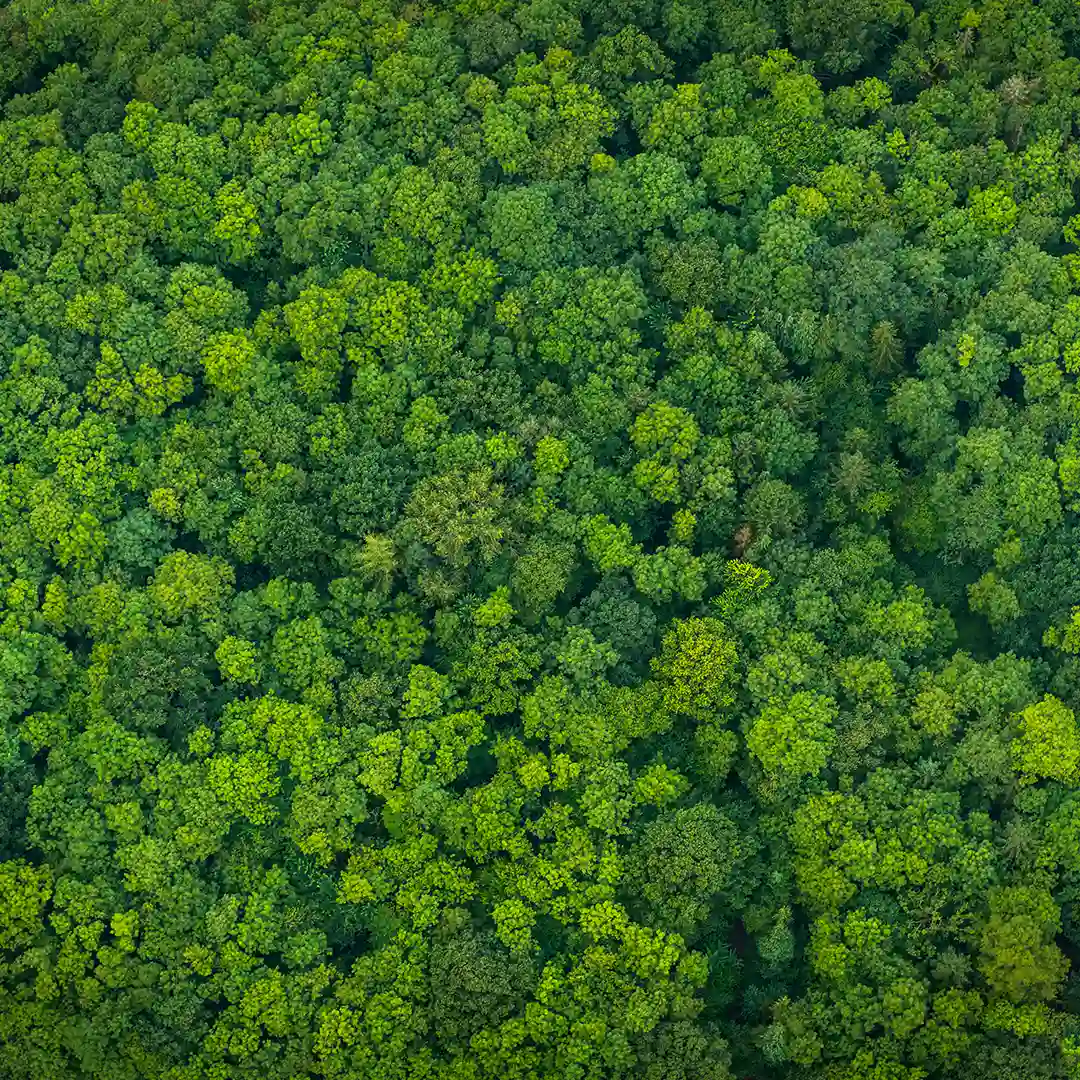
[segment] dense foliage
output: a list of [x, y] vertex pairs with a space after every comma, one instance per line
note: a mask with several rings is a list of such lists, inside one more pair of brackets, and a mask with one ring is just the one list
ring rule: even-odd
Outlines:
[[1080, 584], [1080, 6], [1057, 0], [11, 0], [0, 17], [0, 1074], [12, 1080], [602, 1080], [1066, 1080], [1080, 1073]]

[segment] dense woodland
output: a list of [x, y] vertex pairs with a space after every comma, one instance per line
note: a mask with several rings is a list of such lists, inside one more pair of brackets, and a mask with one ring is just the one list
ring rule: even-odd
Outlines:
[[11, 0], [0, 12], [0, 1076], [17, 1080], [1074, 1080], [1080, 1073], [1080, 212], [1080, 5], [1068, 0]]

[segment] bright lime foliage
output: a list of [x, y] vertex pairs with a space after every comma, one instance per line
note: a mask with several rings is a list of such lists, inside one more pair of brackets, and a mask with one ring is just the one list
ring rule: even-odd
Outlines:
[[1052, 999], [1069, 965], [1051, 939], [1060, 930], [1059, 909], [1047, 891], [1023, 886], [995, 888], [989, 897], [990, 917], [982, 933], [979, 965], [993, 994], [998, 994], [1016, 1002]]
[[5, 904], [0, 923], [0, 950], [8, 954], [16, 953], [30, 945], [39, 933], [43, 911], [50, 898], [52, 887], [50, 871], [45, 867], [35, 868], [20, 860], [8, 860], [0, 864], [0, 883], [4, 887]]
[[208, 345], [202, 359], [207, 380], [217, 389], [234, 392], [241, 390], [253, 371], [256, 359], [255, 347], [247, 335], [234, 332], [225, 332], [214, 337]]
[[817, 774], [825, 765], [835, 740], [832, 722], [836, 714], [835, 705], [830, 699], [802, 690], [785, 703], [770, 705], [754, 720], [747, 735], [747, 748], [758, 759], [767, 775], [783, 781], [797, 780], [804, 776]]
[[1080, 491], [1080, 8], [1071, 0], [16, 0], [0, 6], [0, 1080], [1080, 1080]]
[[732, 703], [732, 695], [725, 685], [731, 678], [737, 657], [734, 643], [728, 638], [724, 625], [716, 619], [694, 619], [677, 621], [664, 637], [660, 654], [652, 661], [653, 672], [664, 688], [662, 700], [667, 708], [703, 720], [709, 719], [719, 710]]
[[223, 676], [230, 681], [258, 683], [257, 648], [253, 643], [230, 635], [224, 639], [214, 652]]
[[1055, 697], [1048, 695], [1040, 701], [1025, 708], [1018, 716], [1019, 735], [1011, 745], [1012, 761], [1027, 783], [1046, 777], [1070, 785], [1080, 780], [1080, 731], [1073, 711]]

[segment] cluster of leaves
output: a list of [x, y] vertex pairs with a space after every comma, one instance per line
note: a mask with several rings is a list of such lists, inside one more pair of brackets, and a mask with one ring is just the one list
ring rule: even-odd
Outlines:
[[1080, 1071], [1080, 689], [1080, 11], [1073, 0], [527, 0], [13, 0], [0, 11], [0, 598], [0, 1073], [15, 1080], [742, 1080], [1076, 1080]]

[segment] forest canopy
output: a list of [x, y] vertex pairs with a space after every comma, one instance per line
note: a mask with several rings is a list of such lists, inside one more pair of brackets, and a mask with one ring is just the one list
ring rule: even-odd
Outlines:
[[0, 1077], [20, 1080], [1080, 1080], [1080, 5], [1066, 0], [9, 0], [0, 24]]

